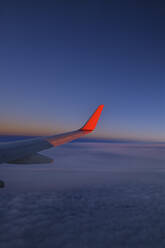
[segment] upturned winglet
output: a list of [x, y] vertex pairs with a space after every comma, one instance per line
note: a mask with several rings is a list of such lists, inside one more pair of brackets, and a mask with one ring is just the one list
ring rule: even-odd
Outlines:
[[97, 109], [96, 110], [85, 124], [80, 130], [83, 131], [92, 131], [94, 130], [96, 126], [100, 116], [103, 109], [104, 105], [99, 105]]

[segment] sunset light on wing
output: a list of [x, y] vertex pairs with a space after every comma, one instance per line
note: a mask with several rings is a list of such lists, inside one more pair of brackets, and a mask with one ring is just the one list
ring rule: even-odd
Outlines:
[[94, 130], [96, 126], [100, 116], [103, 109], [104, 105], [100, 105], [96, 110], [85, 124], [80, 130], [89, 131], [90, 131]]

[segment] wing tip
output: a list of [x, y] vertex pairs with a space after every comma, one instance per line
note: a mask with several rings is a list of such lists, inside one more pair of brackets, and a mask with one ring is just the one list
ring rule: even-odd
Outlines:
[[85, 124], [82, 128], [79, 129], [82, 131], [93, 131], [95, 128], [100, 117], [102, 111], [104, 107], [104, 105], [102, 104], [100, 105], [99, 105], [95, 111]]

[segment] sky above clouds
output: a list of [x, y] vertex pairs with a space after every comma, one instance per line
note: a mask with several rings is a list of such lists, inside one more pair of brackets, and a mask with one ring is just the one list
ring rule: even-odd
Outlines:
[[11, 1], [5, 1], [1, 4], [0, 15], [0, 28], [1, 32], [0, 43], [0, 95], [1, 103], [0, 110], [1, 114], [0, 127], [0, 134], [46, 134], [79, 128], [99, 104], [104, 104], [105, 107], [95, 136], [110, 138], [118, 138], [165, 141], [165, 116], [164, 107], [165, 103], [164, 64], [165, 50], [164, 46], [165, 42], [164, 26], [165, 22], [164, 11], [164, 3], [137, 1], [91, 1], [87, 2], [81, 1], [39, 1]]

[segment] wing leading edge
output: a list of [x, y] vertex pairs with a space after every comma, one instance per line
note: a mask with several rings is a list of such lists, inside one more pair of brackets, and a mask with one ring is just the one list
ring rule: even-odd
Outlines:
[[83, 127], [75, 131], [65, 133], [57, 135], [50, 136], [21, 141], [2, 143], [0, 145], [0, 163], [9, 163], [7, 162], [14, 163], [23, 163], [23, 160], [26, 164], [26, 160], [27, 160], [31, 161], [30, 158], [36, 156], [37, 153], [43, 150], [50, 149], [48, 148], [59, 146], [66, 143], [79, 138], [90, 133], [95, 129], [104, 105], [100, 105], [85, 124]]

